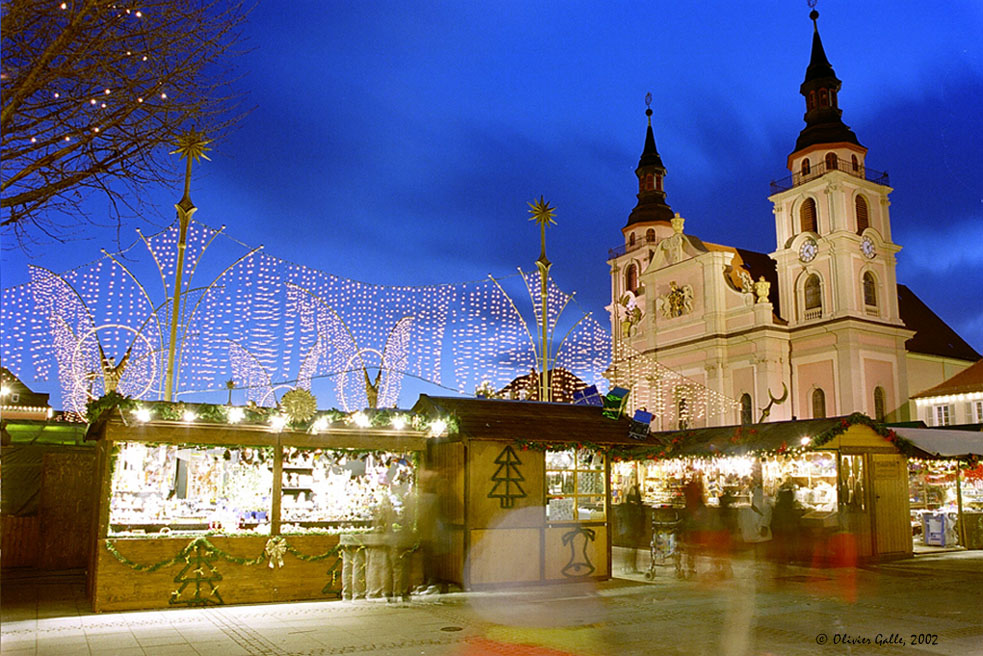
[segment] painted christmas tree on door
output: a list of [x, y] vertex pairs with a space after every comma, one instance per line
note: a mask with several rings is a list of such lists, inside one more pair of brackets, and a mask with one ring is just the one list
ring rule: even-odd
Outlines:
[[520, 483], [526, 480], [518, 468], [522, 463], [510, 444], [498, 456], [495, 461], [499, 466], [491, 478], [496, 483], [488, 494], [488, 498], [499, 498], [501, 508], [513, 508], [515, 499], [523, 498], [527, 495]]

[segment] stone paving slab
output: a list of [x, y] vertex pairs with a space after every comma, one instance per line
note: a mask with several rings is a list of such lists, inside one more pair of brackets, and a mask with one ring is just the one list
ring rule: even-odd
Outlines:
[[[454, 656], [516, 655], [559, 656], [684, 655], [775, 656], [863, 654], [921, 656], [983, 654], [983, 552], [932, 556], [852, 570], [775, 569], [766, 563], [735, 561], [732, 578], [724, 579], [704, 574], [693, 580], [677, 580], [668, 569], [649, 582], [638, 574], [597, 585], [544, 586], [507, 591], [414, 597], [409, 602], [387, 603], [383, 601], [321, 602], [92, 614], [85, 599], [82, 581], [4, 580], [0, 596], [0, 650], [4, 656], [106, 656], [327, 656], [335, 654], [370, 654]], [[912, 634], [929, 636], [934, 644], [864, 644], [893, 634], [909, 643]]]

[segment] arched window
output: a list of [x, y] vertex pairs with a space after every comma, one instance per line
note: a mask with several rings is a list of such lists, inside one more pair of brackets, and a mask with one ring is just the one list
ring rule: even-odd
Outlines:
[[630, 291], [635, 292], [638, 286], [638, 274], [636, 265], [633, 263], [626, 268], [625, 277], [625, 288]]
[[838, 159], [836, 153], [827, 153], [825, 157], [826, 170], [836, 170], [838, 167]]
[[852, 169], [855, 173], [859, 171], [859, 161], [856, 155], [852, 155]]
[[816, 388], [812, 394], [812, 410], [813, 418], [826, 418], [826, 403], [824, 391], [820, 388]]
[[864, 302], [865, 306], [872, 308], [877, 308], [877, 297], [876, 282], [872, 273], [868, 271], [864, 273], [862, 282]]
[[741, 425], [749, 425], [752, 423], [753, 419], [752, 400], [750, 394], [745, 393], [740, 397], [741, 411]]
[[629, 237], [629, 246], [634, 246], [635, 244], [635, 234], [630, 232]]
[[655, 178], [655, 185], [656, 191], [663, 191], [663, 177], [660, 175], [656, 175]]
[[800, 208], [800, 227], [802, 232], [809, 231], [818, 232], [816, 210], [816, 204], [813, 198], [807, 198], [802, 204]]
[[687, 407], [687, 402], [685, 397], [683, 397], [678, 400], [677, 405], [678, 429], [681, 430], [685, 430], [688, 426], [689, 413]]
[[828, 92], [825, 88], [819, 90], [819, 103], [821, 107], [826, 107], [828, 104]]
[[855, 200], [855, 209], [857, 228], [857, 233], [860, 234], [869, 226], [868, 204], [863, 196], [858, 194]]
[[807, 98], [807, 111], [811, 110], [815, 107], [816, 101], [815, 90], [811, 90]]
[[804, 294], [805, 318], [808, 319], [820, 318], [822, 315], [822, 289], [820, 279], [818, 275], [812, 274], [805, 281], [803, 290]]
[[810, 173], [810, 160], [807, 158], [803, 158], [801, 165], [801, 173], [804, 177]]
[[648, 228], [650, 229], [647, 229], [645, 237], [646, 237], [646, 242], [654, 242], [655, 240], [655, 232], [653, 228]]
[[875, 419], [880, 422], [884, 421], [886, 415], [885, 410], [885, 392], [883, 388], [879, 386], [875, 387], [873, 396], [874, 400], [874, 409]]
[[652, 190], [654, 187], [654, 174], [648, 174], [646, 177], [645, 190]]

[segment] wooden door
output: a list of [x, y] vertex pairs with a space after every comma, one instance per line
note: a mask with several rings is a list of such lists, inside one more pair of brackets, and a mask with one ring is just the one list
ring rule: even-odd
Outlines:
[[91, 544], [92, 514], [96, 503], [92, 481], [95, 474], [96, 455], [93, 449], [65, 449], [65, 451], [46, 453], [43, 458], [39, 512], [39, 544], [38, 565], [39, 569], [69, 569], [86, 567]]
[[871, 467], [872, 499], [874, 522], [874, 556], [911, 554], [912, 549], [907, 468], [904, 457], [897, 454], [870, 454]]

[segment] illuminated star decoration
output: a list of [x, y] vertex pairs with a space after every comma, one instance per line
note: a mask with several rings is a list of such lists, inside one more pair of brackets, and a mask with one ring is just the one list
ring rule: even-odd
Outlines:
[[210, 139], [206, 139], [204, 132], [194, 129], [190, 129], [177, 137], [174, 142], [176, 149], [169, 154], [178, 154], [189, 161], [200, 162], [201, 157], [210, 162], [210, 158], [204, 154], [212, 149], [207, 146], [213, 141]]
[[550, 207], [548, 202], [541, 196], [539, 200], [534, 202], [527, 202], [530, 208], [529, 213], [533, 215], [530, 221], [536, 221], [544, 231], [549, 224], [555, 225], [556, 221], [552, 218], [555, 212], [555, 208]]

